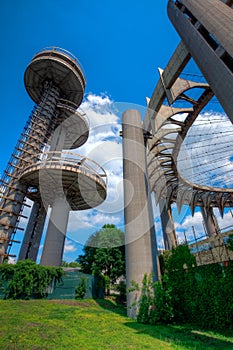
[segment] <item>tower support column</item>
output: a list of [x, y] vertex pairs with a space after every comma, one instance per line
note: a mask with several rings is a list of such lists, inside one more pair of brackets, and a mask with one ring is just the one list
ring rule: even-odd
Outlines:
[[160, 199], [159, 202], [160, 213], [162, 230], [163, 234], [164, 245], [166, 250], [171, 250], [171, 249], [176, 247], [177, 245], [176, 233], [174, 223], [174, 219], [173, 221], [171, 206], [166, 204], [164, 200]]
[[218, 233], [218, 225], [217, 220], [213, 212], [213, 209], [211, 208], [201, 207], [202, 216], [203, 216], [204, 223], [208, 237], [216, 236]]
[[[134, 110], [128, 110], [123, 115], [123, 165], [124, 187], [124, 208], [125, 230], [126, 258], [126, 278], [127, 290], [131, 285], [131, 281], [138, 283], [140, 287], [145, 274], [153, 274], [154, 280], [158, 280], [157, 259], [157, 251], [154, 225], [151, 198], [151, 194], [148, 181], [146, 167], [146, 157], [141, 117], [138, 111]], [[138, 297], [137, 292], [127, 292], [127, 298], [128, 316], [135, 319], [137, 312], [137, 306], [132, 306]]]
[[168, 5], [168, 16], [186, 47], [194, 59], [225, 111], [229, 118], [233, 123], [233, 104], [228, 101], [232, 101], [233, 82], [232, 65], [233, 49], [232, 20], [231, 9], [221, 1], [215, 0], [181, 0], [182, 6], [180, 6], [180, 2], [176, 2], [169, 0]]
[[55, 200], [51, 210], [46, 236], [41, 259], [40, 264], [46, 266], [61, 266], [65, 240], [70, 208], [69, 204], [63, 196], [58, 194]]
[[36, 261], [38, 252], [43, 231], [45, 219], [46, 217], [46, 210], [43, 205], [44, 204], [40, 201], [36, 201], [33, 205], [29, 220], [27, 226], [22, 245], [19, 254], [19, 256], [18, 260], [31, 259], [29, 260]]

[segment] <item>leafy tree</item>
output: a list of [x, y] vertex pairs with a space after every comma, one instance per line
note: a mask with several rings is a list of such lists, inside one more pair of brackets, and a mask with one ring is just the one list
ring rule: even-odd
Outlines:
[[69, 262], [63, 261], [62, 262], [62, 267], [67, 267], [76, 268], [80, 267], [80, 263], [79, 265], [76, 261], [68, 263]]
[[[105, 277], [105, 281], [113, 283], [121, 276], [125, 276], [125, 253], [124, 238], [124, 234], [121, 230], [117, 229], [115, 225], [109, 224], [105, 224], [101, 229], [90, 236], [85, 245], [84, 250], [84, 254], [79, 256], [76, 261], [81, 265], [82, 272], [90, 274], [99, 275], [101, 274]], [[109, 286], [108, 289], [107, 287], [109, 294]]]

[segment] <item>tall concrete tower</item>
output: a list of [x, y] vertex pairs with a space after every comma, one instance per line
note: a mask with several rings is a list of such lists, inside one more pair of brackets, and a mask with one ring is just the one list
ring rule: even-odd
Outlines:
[[77, 60], [71, 53], [59, 48], [49, 48], [43, 50], [34, 56], [25, 73], [24, 80], [26, 89], [29, 95], [36, 104], [16, 146], [1, 181], [0, 216], [0, 262], [10, 256], [10, 246], [15, 242], [14, 237], [17, 230], [24, 230], [18, 226], [22, 215], [23, 206], [27, 205], [26, 198], [33, 200], [33, 205], [18, 258], [36, 260], [41, 239], [48, 207], [51, 207], [51, 211], [41, 260], [41, 264], [51, 266], [57, 266], [61, 265], [68, 219], [70, 210], [82, 210], [95, 207], [105, 200], [106, 194], [106, 173], [97, 163], [68, 150], [76, 149], [85, 143], [88, 138], [89, 128], [87, 117], [77, 110], [81, 103], [84, 94], [85, 84], [85, 78]]

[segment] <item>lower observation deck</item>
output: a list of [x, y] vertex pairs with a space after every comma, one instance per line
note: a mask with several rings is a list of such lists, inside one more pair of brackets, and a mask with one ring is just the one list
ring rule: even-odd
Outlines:
[[93, 161], [74, 153], [63, 151], [61, 152], [55, 151], [43, 153], [42, 157], [40, 161], [24, 169], [21, 174], [20, 181], [27, 184], [29, 187], [27, 197], [32, 200], [36, 200], [40, 197], [44, 204], [49, 205], [53, 204], [58, 195], [62, 195], [69, 203], [71, 210], [80, 210], [89, 209], [98, 206], [105, 200], [107, 191], [106, 186], [106, 181], [107, 177], [103, 168]]

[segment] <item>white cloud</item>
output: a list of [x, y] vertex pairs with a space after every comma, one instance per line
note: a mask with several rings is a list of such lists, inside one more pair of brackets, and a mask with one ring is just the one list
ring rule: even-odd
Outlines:
[[84, 145], [73, 151], [79, 154], [87, 157], [103, 167], [107, 175], [107, 198], [102, 204], [95, 208], [87, 210], [70, 212], [69, 221], [67, 231], [67, 236], [75, 240], [79, 237], [79, 232], [88, 230], [92, 233], [107, 223], [118, 225], [122, 223], [123, 217], [122, 213], [123, 209], [122, 158], [122, 154], [121, 139], [118, 132], [121, 130], [120, 116], [115, 113], [116, 110], [113, 103], [108, 96], [104, 95], [98, 96], [94, 94], [88, 94], [81, 106], [81, 110], [85, 112], [88, 118], [90, 127], [88, 140]]
[[194, 216], [190, 215], [187, 215], [182, 222], [175, 221], [175, 227], [179, 242], [184, 242], [186, 236], [187, 241], [192, 241], [195, 239], [194, 235], [194, 231], [197, 239], [198, 238], [206, 234], [205, 233], [205, 232], [203, 224], [203, 219], [202, 215], [200, 211], [195, 211]]
[[[193, 217], [191, 215], [187, 215], [182, 222], [175, 221], [175, 226], [176, 230], [179, 240], [179, 242], [183, 242], [185, 240], [184, 231], [188, 241], [192, 241], [194, 240], [194, 236], [193, 229], [194, 227], [196, 238], [203, 237], [205, 236], [204, 221], [201, 213], [198, 209], [198, 211], [196, 211]], [[223, 218], [221, 216], [219, 212], [218, 208], [214, 208], [214, 213], [216, 217], [220, 230], [227, 231], [227, 229], [232, 228], [233, 226], [233, 219], [231, 211], [228, 209], [226, 209]]]
[[64, 248], [64, 253], [75, 252], [77, 249], [71, 242], [66, 240]]
[[226, 209], [224, 214], [223, 219], [221, 216], [218, 209], [216, 207], [214, 210], [214, 213], [217, 219], [218, 223], [220, 229], [224, 229], [229, 227], [232, 228], [233, 226], [233, 219], [232, 212], [230, 210]]
[[67, 231], [68, 229], [69, 234], [76, 233], [83, 229], [91, 229], [94, 231], [102, 226], [107, 223], [116, 225], [121, 223], [122, 217], [121, 215], [110, 214], [102, 212], [100, 212], [96, 209], [89, 209], [91, 210], [79, 211], [74, 211], [70, 213], [69, 221]]
[[180, 230], [181, 229], [188, 229], [193, 226], [195, 226], [200, 229], [202, 228], [203, 219], [202, 215], [200, 211], [196, 212], [195, 212], [194, 216], [189, 215], [185, 218], [183, 222], [181, 223], [176, 222], [175, 225], [176, 228]]
[[93, 106], [98, 106], [96, 107], [108, 105], [112, 103], [109, 97], [109, 96], [103, 94], [101, 96], [90, 93], [86, 96], [86, 97], [85, 101], [82, 104], [82, 108], [93, 108]]

